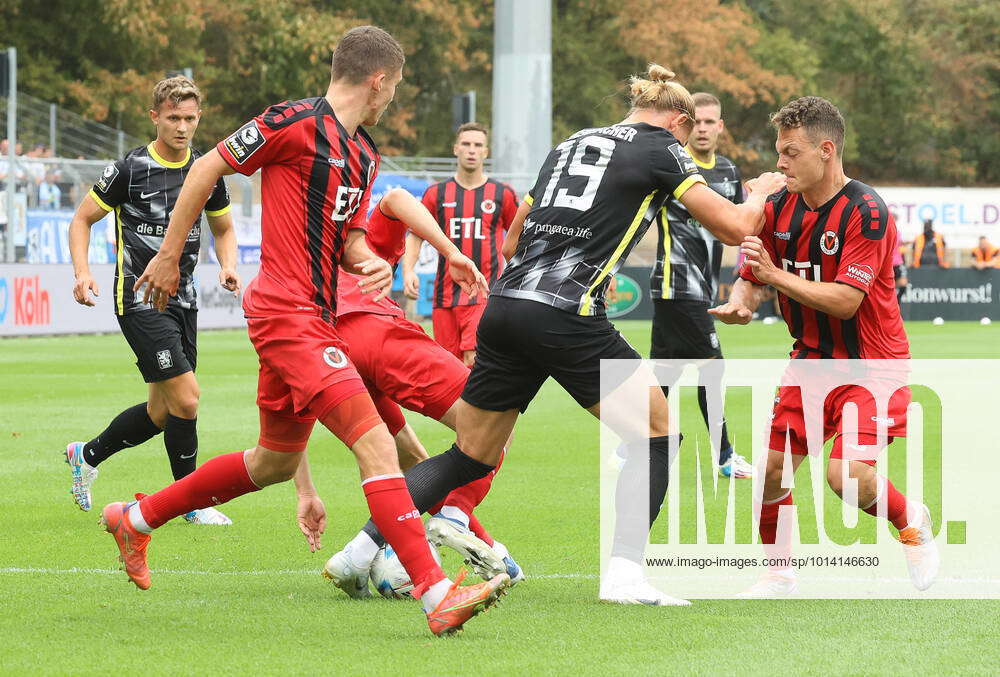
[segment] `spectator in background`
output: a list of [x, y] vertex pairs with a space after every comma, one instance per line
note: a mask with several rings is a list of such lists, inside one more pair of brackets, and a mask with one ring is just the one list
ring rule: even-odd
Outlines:
[[903, 245], [901, 232], [897, 230], [896, 243], [893, 253], [892, 262], [894, 277], [896, 288], [897, 301], [899, 302], [908, 284], [907, 273], [903, 252], [904, 248]]
[[61, 206], [61, 190], [57, 184], [57, 176], [54, 171], [50, 170], [45, 173], [43, 180], [38, 187], [38, 207], [42, 209], [58, 210]]
[[1000, 268], [1000, 248], [991, 244], [985, 235], [979, 238], [978, 246], [972, 250], [973, 261], [972, 266], [980, 270], [988, 268]]
[[922, 233], [915, 238], [913, 244], [913, 259], [911, 264], [914, 268], [925, 267], [935, 267], [948, 268], [945, 258], [946, 245], [942, 235], [934, 231], [932, 219], [925, 219]]

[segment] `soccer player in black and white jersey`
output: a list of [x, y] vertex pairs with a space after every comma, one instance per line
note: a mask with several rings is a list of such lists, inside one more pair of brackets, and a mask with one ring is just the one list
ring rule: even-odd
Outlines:
[[[664, 363], [658, 364], [658, 379], [668, 389], [679, 376], [676, 369], [677, 361], [685, 361], [697, 365], [699, 372], [698, 402], [716, 455], [720, 475], [747, 478], [753, 477], [753, 467], [741, 455], [733, 453], [724, 416], [721, 386], [722, 351], [712, 318], [707, 311], [713, 305], [717, 291], [724, 244], [693, 217], [680, 200], [669, 198], [657, 216], [658, 236], [656, 261], [651, 273], [650, 292], [654, 308], [650, 357], [655, 360], [671, 360], [671, 367]], [[699, 92], [693, 95], [695, 110], [694, 128], [688, 139], [686, 148], [710, 188], [735, 204], [743, 202], [743, 191], [740, 172], [730, 159], [718, 153], [719, 138], [724, 128], [719, 99], [711, 94]]]
[[[182, 75], [161, 80], [154, 88], [150, 117], [157, 131], [154, 142], [131, 150], [121, 159], [109, 165], [79, 206], [68, 231], [75, 276], [74, 298], [80, 304], [93, 307], [100, 290], [88, 266], [88, 249], [92, 225], [114, 211], [117, 259], [113, 289], [114, 311], [125, 338], [137, 358], [136, 365], [148, 386], [147, 400], [121, 411], [91, 442], [69, 442], [64, 453], [72, 475], [72, 497], [83, 511], [91, 510], [91, 487], [98, 474], [98, 465], [123, 448], [137, 446], [162, 432], [173, 476], [177, 480], [191, 473], [197, 465], [198, 442], [196, 424], [200, 391], [195, 375], [197, 301], [193, 273], [200, 252], [200, 214], [186, 242], [180, 264], [181, 280], [176, 297], [171, 297], [166, 312], [161, 313], [142, 301], [142, 292], [133, 292], [133, 284], [160, 247], [175, 203], [189, 169], [200, 154], [189, 147], [201, 117], [201, 94], [193, 82]], [[226, 185], [220, 178], [204, 209], [215, 240], [215, 250], [220, 263], [219, 284], [238, 295], [242, 283], [236, 269], [237, 249]], [[214, 508], [204, 508], [184, 515], [189, 522], [203, 524], [231, 524], [230, 519]]]
[[[631, 79], [631, 111], [624, 121], [609, 126], [579, 131], [551, 150], [529, 195], [519, 208], [503, 250], [511, 261], [493, 288], [479, 327], [476, 359], [457, 410], [457, 442], [449, 451], [495, 465], [520, 413], [525, 411], [544, 381], [551, 375], [591, 414], [600, 416], [600, 359], [637, 359], [641, 358], [608, 321], [605, 310], [605, 294], [609, 281], [647, 229], [669, 194], [684, 202], [692, 214], [724, 241], [736, 244], [742, 236], [760, 230], [765, 196], [784, 185], [781, 174], [762, 175], [743, 205], [736, 206], [705, 186], [704, 181], [681, 142], [687, 138], [694, 115], [691, 96], [668, 69], [651, 64], [647, 76]], [[618, 491], [623, 528], [619, 529], [602, 599], [626, 604], [688, 604], [657, 591], [646, 583], [641, 560], [648, 536], [648, 519], [654, 520], [665, 496], [670, 445], [666, 399], [659, 388], [650, 388], [650, 422], [633, 454], [628, 454], [619, 482], [630, 488], [649, 472], [650, 496], [632, 490]], [[436, 478], [424, 476], [414, 482], [407, 474], [407, 484], [418, 510], [425, 511], [443, 498], [450, 488]]]

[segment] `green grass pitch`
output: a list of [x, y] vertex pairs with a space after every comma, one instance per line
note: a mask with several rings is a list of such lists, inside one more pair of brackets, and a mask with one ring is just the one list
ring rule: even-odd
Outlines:
[[[529, 576], [496, 610], [471, 622], [462, 636], [444, 641], [431, 637], [416, 603], [383, 601], [352, 602], [317, 575], [323, 563], [367, 518], [353, 457], [325, 430], [318, 429], [309, 448], [313, 473], [330, 515], [324, 550], [311, 556], [294, 522], [294, 491], [290, 483], [239, 499], [222, 509], [236, 521], [230, 529], [172, 523], [157, 532], [150, 548], [153, 589], [139, 592], [116, 567], [114, 542], [97, 527], [99, 505], [167, 484], [170, 470], [159, 438], [103, 463], [94, 492], [95, 511], [81, 514], [69, 497], [69, 474], [59, 455], [67, 441], [94, 437], [119, 410], [143, 400], [145, 391], [123, 338], [106, 336], [0, 340], [0, 495], [4, 520], [0, 541], [0, 674], [394, 674], [905, 674], [1000, 674], [1000, 605], [995, 601], [699, 601], [687, 609], [622, 607], [598, 604], [598, 425], [550, 381], [518, 425], [514, 447], [478, 516], [509, 547]], [[202, 333], [198, 374], [203, 393], [199, 420], [201, 459], [252, 445], [256, 441], [256, 358], [243, 331]], [[915, 357], [1000, 357], [1000, 328], [958, 323], [938, 327], [917, 323], [908, 326]], [[719, 329], [726, 357], [784, 357], [789, 342], [783, 325]], [[436, 422], [410, 418], [428, 449], [435, 453], [449, 446], [453, 435]], [[648, 353], [648, 324], [632, 320], [619, 325], [639, 352]], [[446, 569], [454, 572], [458, 558], [445, 554]]]

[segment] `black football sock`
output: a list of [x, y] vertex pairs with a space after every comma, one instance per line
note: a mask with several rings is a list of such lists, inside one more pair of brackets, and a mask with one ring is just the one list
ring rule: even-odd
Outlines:
[[[701, 412], [710, 436], [710, 444], [714, 446], [715, 443], [714, 438], [715, 429], [719, 429], [718, 464], [723, 465], [728, 461], [733, 452], [728, 435], [727, 425], [724, 415], [717, 421], [712, 421], [709, 414], [707, 396], [707, 392], [708, 388], [718, 389], [718, 397], [721, 404], [722, 398], [721, 388], [720, 390], [713, 384], [708, 386], [699, 386], [698, 391], [698, 401]], [[715, 425], [713, 430], [713, 422]]]
[[[404, 474], [407, 487], [416, 508], [422, 514], [445, 498], [452, 490], [486, 476], [493, 470], [495, 466], [485, 464], [466, 455], [454, 444], [450, 449], [443, 453], [427, 459], [415, 465]], [[381, 547], [385, 541], [374, 524], [370, 519], [362, 529]]]
[[[666, 494], [669, 476], [671, 440], [675, 437], [678, 449], [683, 435], [658, 437], [626, 445], [625, 450], [627, 456], [620, 472], [616, 488], [615, 503], [616, 510], [615, 527], [611, 556], [624, 558], [641, 564], [650, 528], [658, 516]], [[641, 485], [647, 472], [649, 480], [648, 497], [634, 488]]]
[[112, 455], [125, 448], [139, 445], [161, 432], [160, 428], [150, 419], [147, 410], [147, 403], [143, 402], [123, 411], [115, 417], [106, 429], [98, 436], [84, 445], [83, 454], [85, 462], [92, 467], [95, 467]]
[[164, 442], [175, 482], [195, 471], [198, 446], [198, 441], [196, 425], [197, 419], [183, 419], [168, 413], [164, 429]]

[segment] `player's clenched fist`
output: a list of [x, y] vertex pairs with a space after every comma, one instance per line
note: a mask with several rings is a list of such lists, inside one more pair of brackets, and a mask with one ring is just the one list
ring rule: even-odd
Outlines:
[[766, 172], [755, 178], [746, 182], [746, 188], [753, 193], [761, 193], [769, 195], [777, 192], [784, 188], [787, 180], [785, 175], [780, 172]]
[[778, 270], [774, 265], [769, 254], [760, 238], [753, 236], [746, 236], [741, 244], [741, 253], [744, 258], [744, 265], [749, 267], [760, 282], [766, 284], [770, 284]]

